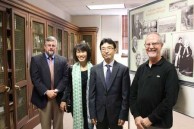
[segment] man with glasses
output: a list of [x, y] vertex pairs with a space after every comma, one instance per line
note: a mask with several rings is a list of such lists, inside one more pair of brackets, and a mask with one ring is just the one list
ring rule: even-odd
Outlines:
[[138, 67], [135, 77], [130, 88], [130, 106], [131, 112], [134, 117], [137, 129], [168, 129], [172, 127], [173, 120], [172, 117], [172, 111], [177, 99], [179, 89], [178, 78], [176, 70], [173, 64], [169, 63], [165, 58], [161, 56], [161, 50], [163, 46], [160, 34], [153, 32], [148, 34], [144, 44], [145, 46], [146, 52], [149, 58], [149, 60], [143, 64]]
[[90, 117], [92, 121], [92, 123], [96, 125], [97, 129], [120, 129], [124, 128], [122, 127], [125, 122], [128, 118], [128, 113], [129, 109], [128, 98], [130, 83], [129, 72], [128, 67], [125, 66], [119, 63], [115, 60], [114, 59], [114, 55], [116, 52], [116, 46], [115, 42], [111, 39], [110, 38], [106, 38], [101, 41], [100, 46], [101, 53], [103, 58], [104, 58], [104, 61], [97, 65], [91, 68], [91, 72], [89, 90], [89, 105]]

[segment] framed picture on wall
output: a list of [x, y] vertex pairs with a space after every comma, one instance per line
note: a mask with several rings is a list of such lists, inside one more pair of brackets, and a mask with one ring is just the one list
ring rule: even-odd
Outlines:
[[193, 38], [194, 32], [181, 32], [177, 33], [174, 33], [173, 36], [173, 51], [172, 56], [173, 54], [173, 59], [172, 63], [173, 63], [176, 69], [179, 76], [179, 79], [185, 81], [194, 82], [194, 76], [193, 71], [194, 67], [193, 63], [194, 63], [193, 57], [194, 59], [193, 49], [194, 51], [194, 46], [193, 42], [194, 42]]

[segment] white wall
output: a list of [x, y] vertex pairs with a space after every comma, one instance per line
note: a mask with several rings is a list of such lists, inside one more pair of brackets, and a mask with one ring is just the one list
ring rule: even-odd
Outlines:
[[121, 63], [127, 66], [128, 66], [128, 58], [121, 58], [122, 40], [122, 16], [116, 15], [118, 16], [108, 16], [106, 15], [102, 16], [96, 15], [94, 16], [72, 16], [72, 23], [80, 27], [98, 27], [99, 29], [97, 37], [97, 47], [96, 45], [97, 51], [97, 63], [100, 63], [103, 59], [101, 55], [99, 47], [100, 41], [104, 38], [111, 38], [115, 41], [118, 41], [119, 43], [119, 53], [115, 55], [115, 60], [116, 60]]
[[55, 6], [54, 6], [50, 3], [44, 0], [23, 0], [31, 4], [44, 10], [51, 13], [52, 14], [53, 14], [61, 18], [67, 20], [65, 21], [71, 22], [71, 15], [70, 15], [67, 13], [59, 9]]
[[121, 57], [122, 45], [122, 16], [102, 16], [102, 23], [101, 30], [102, 28], [102, 33], [101, 37], [104, 38], [111, 38], [115, 41], [118, 41], [119, 45], [118, 48], [118, 52], [120, 53], [116, 54], [115, 55], [115, 60], [116, 60], [121, 63], [127, 66], [128, 66], [128, 58], [125, 58]]

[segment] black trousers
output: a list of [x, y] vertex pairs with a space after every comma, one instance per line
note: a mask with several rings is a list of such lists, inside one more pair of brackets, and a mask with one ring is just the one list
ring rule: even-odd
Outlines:
[[[106, 111], [105, 114], [104, 118], [102, 122], [97, 122], [97, 126], [96, 124], [97, 129], [123, 129], [123, 126], [118, 126], [117, 124], [113, 125], [110, 125], [108, 119]], [[110, 117], [110, 119], [111, 119], [111, 118]]]

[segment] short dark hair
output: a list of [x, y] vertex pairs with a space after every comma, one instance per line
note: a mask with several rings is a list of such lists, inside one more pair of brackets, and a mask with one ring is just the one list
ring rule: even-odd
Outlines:
[[76, 52], [79, 51], [86, 51], [87, 53], [87, 61], [90, 61], [91, 59], [91, 49], [88, 44], [89, 43], [82, 42], [80, 43], [75, 45], [74, 49], [73, 50], [73, 57], [76, 62], [78, 62], [79, 61], [76, 55]]
[[105, 38], [101, 40], [100, 45], [100, 49], [101, 51], [101, 46], [105, 43], [112, 44], [115, 50], [116, 46], [116, 43], [110, 38]]

